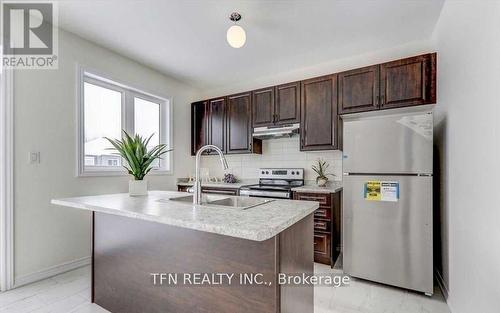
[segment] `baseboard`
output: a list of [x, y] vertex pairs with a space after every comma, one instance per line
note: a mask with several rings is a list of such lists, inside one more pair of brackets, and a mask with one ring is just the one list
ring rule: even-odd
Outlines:
[[446, 300], [448, 299], [448, 297], [449, 293], [443, 278], [440, 272], [436, 270], [435, 273], [435, 278], [442, 293]]
[[15, 288], [35, 282], [55, 276], [87, 265], [91, 264], [91, 256], [86, 257], [72, 261], [53, 266], [43, 270], [33, 273], [16, 277], [14, 281], [14, 288]]

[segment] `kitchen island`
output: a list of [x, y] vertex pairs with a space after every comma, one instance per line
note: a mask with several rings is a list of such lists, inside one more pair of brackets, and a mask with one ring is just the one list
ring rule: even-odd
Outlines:
[[[197, 205], [173, 199], [189, 195], [187, 193], [164, 191], [150, 191], [147, 197], [131, 197], [127, 194], [102, 195], [51, 200], [53, 204], [92, 211], [93, 224], [92, 281], [92, 301], [110, 311], [124, 313], [149, 312], [294, 312], [313, 313], [313, 285], [278, 285], [278, 274], [313, 274], [313, 213], [318, 207], [318, 203], [306, 201], [278, 200], [270, 201], [244, 209], [219, 205]], [[196, 283], [196, 273], [203, 277], [224, 277], [225, 281], [210, 279]], [[228, 196], [219, 196], [223, 200]], [[239, 199], [232, 197], [234, 202]]]

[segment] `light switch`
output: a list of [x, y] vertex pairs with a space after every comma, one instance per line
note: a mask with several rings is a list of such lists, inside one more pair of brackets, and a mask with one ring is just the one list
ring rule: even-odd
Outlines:
[[40, 162], [40, 152], [30, 152], [29, 159], [29, 163], [32, 164], [39, 164]]

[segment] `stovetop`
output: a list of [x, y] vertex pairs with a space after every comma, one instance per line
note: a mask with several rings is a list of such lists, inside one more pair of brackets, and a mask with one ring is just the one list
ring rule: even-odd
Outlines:
[[272, 197], [276, 195], [281, 198], [291, 198], [291, 189], [294, 187], [299, 187], [304, 185], [303, 173], [303, 169], [294, 168], [292, 169], [287, 169], [266, 168], [262, 169], [259, 169], [259, 184], [257, 184], [242, 186], [240, 190], [240, 194], [252, 196], [263, 196]]

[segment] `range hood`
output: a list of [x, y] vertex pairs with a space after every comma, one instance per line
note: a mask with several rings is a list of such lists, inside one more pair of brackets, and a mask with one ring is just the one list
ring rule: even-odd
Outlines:
[[260, 139], [268, 139], [277, 138], [290, 137], [294, 135], [299, 133], [300, 123], [290, 124], [278, 126], [264, 127], [253, 128], [253, 137]]

